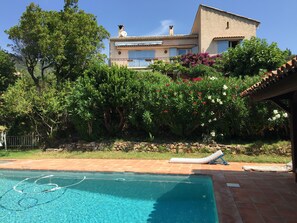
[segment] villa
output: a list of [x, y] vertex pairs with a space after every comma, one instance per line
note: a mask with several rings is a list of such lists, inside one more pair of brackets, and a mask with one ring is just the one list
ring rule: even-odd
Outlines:
[[244, 39], [249, 39], [254, 36], [256, 36], [256, 31], [260, 23], [259, 21], [211, 7], [204, 5], [200, 5], [195, 17], [192, 28], [189, 34], [174, 34], [174, 26], [169, 26], [169, 31], [168, 35], [158, 36], [128, 36], [123, 25], [119, 25], [118, 37], [110, 38], [110, 63], [129, 67], [134, 69], [145, 68], [155, 60], [160, 60], [169, 61], [171, 57], [191, 53], [200, 53], [207, 52], [210, 54], [219, 54], [224, 52], [230, 47], [234, 47]]

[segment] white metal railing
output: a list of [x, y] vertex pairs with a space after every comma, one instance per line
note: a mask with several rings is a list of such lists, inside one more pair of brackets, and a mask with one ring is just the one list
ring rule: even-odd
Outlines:
[[10, 148], [34, 148], [38, 146], [39, 142], [39, 136], [37, 136], [34, 134], [30, 135], [20, 136], [6, 136], [7, 147]]

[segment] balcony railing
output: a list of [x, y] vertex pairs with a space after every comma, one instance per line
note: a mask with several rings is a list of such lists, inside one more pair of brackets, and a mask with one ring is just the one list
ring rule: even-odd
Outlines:
[[171, 58], [169, 57], [157, 57], [153, 58], [110, 58], [110, 64], [115, 64], [123, 66], [126, 66], [130, 68], [146, 68], [151, 64], [158, 60], [161, 60], [169, 62]]

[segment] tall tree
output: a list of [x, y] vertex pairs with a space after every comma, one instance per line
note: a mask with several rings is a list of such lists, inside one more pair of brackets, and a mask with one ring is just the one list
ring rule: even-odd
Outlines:
[[54, 66], [58, 80], [58, 81], [62, 81], [66, 79], [75, 80], [78, 76], [82, 74], [93, 57], [100, 55], [100, 50], [104, 48], [103, 39], [108, 38], [109, 34], [102, 26], [98, 26], [96, 18], [94, 15], [86, 13], [81, 10], [76, 12], [76, 9], [68, 8], [59, 14], [60, 16], [58, 21], [53, 20], [52, 27], [55, 27], [52, 31], [53, 42], [52, 48], [54, 52], [52, 54], [54, 62]]
[[67, 8], [75, 7], [79, 7], [76, 5], [78, 4], [78, 0], [64, 0], [65, 5], [64, 6], [64, 10]]
[[[9, 29], [6, 33], [8, 33], [9, 37], [13, 42], [11, 46], [13, 51], [19, 56], [21, 57], [26, 66], [28, 71], [36, 86], [40, 89], [40, 75], [37, 75], [35, 71], [39, 61], [43, 60], [43, 47], [46, 46], [46, 42], [49, 34], [46, 25], [46, 15], [41, 9], [41, 8], [33, 3], [31, 3], [21, 17], [19, 24]], [[44, 72], [45, 68], [42, 69]]]
[[[74, 80], [81, 74], [86, 67], [89, 61], [96, 55], [100, 55], [100, 51], [104, 46], [102, 40], [108, 37], [109, 33], [101, 26], [98, 26], [97, 21], [95, 16], [73, 7], [78, 1], [66, 1], [64, 11], [57, 12], [55, 11], [44, 11], [37, 5], [31, 3], [21, 17], [19, 24], [6, 31], [13, 43], [12, 48], [14, 52], [22, 57], [27, 67], [27, 69], [34, 82], [36, 87], [40, 89], [40, 79], [44, 80], [47, 68], [52, 68], [59, 82], [69, 79]], [[37, 66], [40, 66], [40, 72], [37, 73]]]
[[6, 90], [9, 85], [9, 84], [13, 84], [16, 79], [15, 70], [15, 66], [13, 61], [10, 55], [4, 51], [0, 49], [0, 94]]

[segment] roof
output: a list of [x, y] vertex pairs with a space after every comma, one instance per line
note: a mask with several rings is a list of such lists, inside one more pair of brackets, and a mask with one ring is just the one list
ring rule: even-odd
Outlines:
[[258, 24], [256, 26], [258, 27], [260, 23], [260, 22], [254, 19], [246, 17], [236, 14], [229, 12], [216, 8], [201, 4], [200, 3], [200, 7], [213, 10], [223, 13], [238, 17], [244, 19], [249, 20]]
[[243, 39], [246, 37], [244, 36], [223, 36], [219, 37], [214, 37], [213, 40], [219, 40], [234, 39]]
[[198, 35], [192, 35], [178, 34], [180, 35], [176, 35], [170, 36], [171, 35], [155, 36], [136, 36], [118, 37], [114, 37], [110, 38], [110, 41], [136, 41], [153, 40], [162, 40], [179, 39], [191, 39], [198, 38]]
[[162, 45], [163, 42], [161, 41], [129, 41], [127, 42], [115, 42], [115, 46], [118, 47], [120, 46], [121, 47], [138, 46], [149, 46]]
[[[241, 96], [244, 97], [248, 96], [252, 96], [259, 92], [259, 91], [267, 89], [269, 87], [273, 88], [275, 85], [284, 80], [288, 79], [292, 77], [297, 78], [297, 56], [294, 57], [294, 58], [283, 65], [279, 68], [277, 70], [266, 73], [265, 77], [259, 82], [255, 84], [241, 93]], [[287, 92], [285, 90], [284, 93], [285, 93], [289, 93], [291, 88], [287, 87]]]

